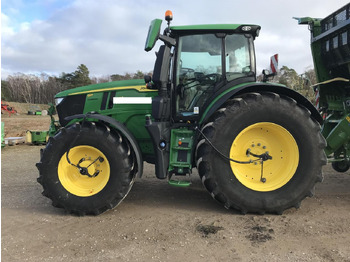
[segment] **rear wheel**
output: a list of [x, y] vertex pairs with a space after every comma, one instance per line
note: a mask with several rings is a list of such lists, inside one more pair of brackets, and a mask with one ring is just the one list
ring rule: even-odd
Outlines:
[[121, 136], [117, 133], [109, 130], [106, 126], [88, 122], [82, 125], [76, 124], [63, 129], [54, 137], [50, 139], [42, 154], [41, 161], [37, 164], [40, 174], [38, 181], [44, 188], [43, 194], [52, 200], [54, 206], [64, 208], [66, 211], [80, 215], [91, 214], [97, 215], [118, 205], [124, 198], [130, 190], [134, 180], [135, 170], [133, 163], [133, 157], [128, 142]]
[[274, 158], [263, 163], [263, 173], [261, 173], [261, 161], [254, 161], [258, 158], [251, 155], [247, 159], [253, 161], [251, 164], [242, 164], [230, 162], [231, 170], [238, 180], [246, 187], [256, 191], [266, 192], [278, 189], [288, 183], [295, 173], [297, 169], [299, 161], [299, 151], [298, 146], [293, 136], [282, 126], [271, 122], [260, 122], [249, 126], [242, 130], [234, 140], [230, 149], [230, 159], [243, 159], [246, 154], [253, 153], [256, 155], [260, 155], [266, 152]]
[[297, 104], [294, 100], [271, 93], [251, 93], [238, 98], [228, 101], [225, 106], [214, 114], [209, 123], [201, 130], [217, 149], [230, 158], [245, 163], [238, 163], [230, 161], [220, 156], [206, 140], [202, 137], [198, 144], [196, 152], [198, 170], [204, 184], [213, 197], [220, 202], [227, 208], [235, 208], [244, 213], [250, 212], [265, 213], [280, 213], [291, 207], [299, 207], [301, 200], [308, 196], [312, 196], [315, 183], [322, 180], [322, 165], [326, 164], [326, 158], [324, 153], [325, 141], [320, 132], [320, 125], [312, 119], [308, 110]]

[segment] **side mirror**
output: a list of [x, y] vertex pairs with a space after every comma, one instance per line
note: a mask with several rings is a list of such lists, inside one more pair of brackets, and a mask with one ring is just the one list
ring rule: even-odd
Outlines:
[[144, 49], [148, 52], [148, 51], [152, 50], [155, 45], [155, 44], [158, 39], [160, 34], [160, 30], [162, 21], [161, 19], [156, 19], [152, 20], [150, 25]]
[[267, 69], [265, 69], [262, 71], [263, 75], [270, 75], [270, 71]]
[[270, 71], [266, 69], [265, 68], [262, 72], [263, 76], [263, 82], [266, 82], [270, 79], [268, 78], [272, 78], [277, 74], [275, 73], [270, 73]]
[[146, 88], [149, 89], [154, 89], [154, 87], [152, 83], [152, 77], [149, 75], [144, 75], [144, 80], [146, 84]]
[[151, 82], [151, 76], [147, 75], [144, 75], [144, 80], [146, 84], [147, 84]]

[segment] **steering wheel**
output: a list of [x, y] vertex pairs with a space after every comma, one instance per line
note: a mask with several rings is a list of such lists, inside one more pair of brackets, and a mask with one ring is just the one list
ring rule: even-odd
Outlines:
[[213, 82], [219, 82], [222, 76], [221, 74], [215, 73], [211, 73], [213, 74], [209, 74], [205, 75], [205, 79], [206, 78]]
[[194, 69], [190, 68], [181, 68], [180, 73], [180, 75], [185, 76], [190, 73], [194, 73], [196, 71]]

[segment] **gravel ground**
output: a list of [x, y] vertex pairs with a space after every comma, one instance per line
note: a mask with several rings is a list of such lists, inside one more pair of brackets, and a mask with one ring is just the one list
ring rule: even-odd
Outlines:
[[35, 181], [39, 174], [34, 164], [39, 161], [40, 146], [18, 145], [1, 149], [1, 171], [2, 261], [229, 261], [350, 261], [350, 173], [344, 174], [335, 173], [329, 165], [324, 168], [325, 180], [316, 187], [316, 195], [303, 201], [300, 209], [289, 209], [282, 215], [242, 215], [234, 211], [226, 210], [215, 202], [203, 187], [197, 175], [193, 173], [192, 184], [189, 188], [177, 188], [155, 178], [153, 165], [146, 165], [143, 179], [138, 179], [124, 202], [115, 209], [96, 217], [78, 217], [67, 214], [61, 209], [53, 208], [50, 200], [41, 195], [41, 186]]

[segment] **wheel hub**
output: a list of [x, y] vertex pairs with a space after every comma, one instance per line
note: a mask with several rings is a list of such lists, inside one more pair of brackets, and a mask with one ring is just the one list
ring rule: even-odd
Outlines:
[[230, 153], [230, 158], [237, 159], [245, 159], [252, 162], [251, 164], [240, 165], [234, 162], [230, 162], [232, 172], [243, 185], [253, 190], [265, 192], [275, 190], [285, 185], [293, 176], [298, 166], [299, 160], [299, 150], [296, 142], [294, 138], [286, 129], [279, 125], [268, 122], [261, 122], [249, 126], [240, 132], [234, 140], [231, 146]]
[[106, 185], [110, 176], [110, 166], [104, 154], [96, 148], [84, 145], [75, 147], [69, 150], [69, 155], [67, 159], [67, 153], [62, 156], [58, 166], [58, 176], [62, 185], [66, 190], [75, 195], [85, 197], [96, 194], [102, 190]]

